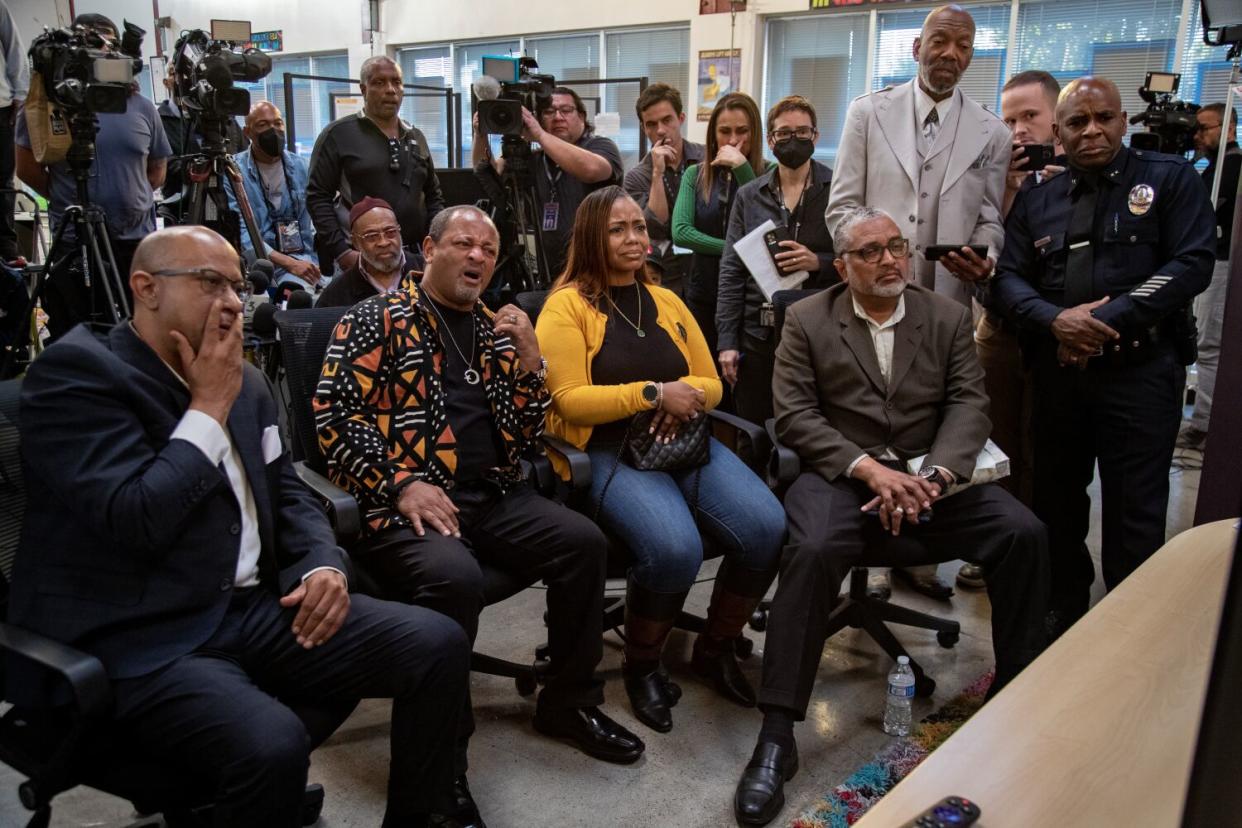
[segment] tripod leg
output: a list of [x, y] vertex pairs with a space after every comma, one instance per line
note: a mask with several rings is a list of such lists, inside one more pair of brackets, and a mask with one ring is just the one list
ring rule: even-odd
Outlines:
[[66, 229], [72, 224], [64, 217], [55, 231], [46, 261], [38, 271], [27, 303], [18, 323], [18, 328], [12, 342], [6, 346], [3, 363], [0, 367], [0, 377], [9, 377], [17, 359], [17, 350], [32, 339], [31, 326], [34, 313], [43, 295], [50, 275], [60, 268], [69, 266], [73, 258], [72, 251], [65, 252], [59, 262], [56, 258], [68, 244], [65, 238]]

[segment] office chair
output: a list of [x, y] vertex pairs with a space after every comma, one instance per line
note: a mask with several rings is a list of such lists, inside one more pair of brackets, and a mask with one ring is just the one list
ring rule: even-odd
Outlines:
[[[278, 312], [276, 319], [289, 394], [295, 468], [304, 482], [326, 502], [338, 542], [346, 549], [359, 537], [361, 526], [359, 507], [353, 496], [327, 479], [326, 460], [320, 451], [312, 406], [312, 400], [319, 378], [325, 354], [334, 329], [349, 307], [329, 307]], [[514, 679], [519, 694], [530, 695], [536, 690], [541, 669], [547, 666], [543, 648], [538, 650], [530, 664], [521, 664], [480, 653], [472, 653], [471, 666], [472, 671]], [[481, 562], [484, 605], [489, 606], [516, 595], [534, 583]], [[389, 600], [402, 600], [402, 596], [394, 595], [356, 566], [354, 574], [358, 591]], [[531, 478], [548, 480], [552, 468], [537, 471]]]
[[[211, 799], [215, 791], [164, 763], [142, 754], [127, 736], [110, 722], [111, 683], [100, 660], [71, 646], [0, 621], [0, 674], [5, 702], [15, 704], [0, 717], [0, 760], [27, 778], [18, 788], [20, 802], [33, 814], [26, 828], [48, 828], [54, 797], [81, 784], [129, 800], [140, 814], [161, 814], [171, 828], [205, 828], [213, 824]], [[0, 382], [0, 617], [7, 617], [10, 575], [20, 539], [27, 502], [19, 449], [18, 408], [21, 379]], [[356, 703], [293, 707], [305, 724], [316, 748], [350, 715]], [[309, 785], [303, 802], [302, 825], [311, 825], [318, 820], [324, 798], [322, 785]], [[22, 699], [15, 701], [8, 675], [14, 666], [25, 670]], [[35, 703], [29, 702], [30, 686], [42, 678], [46, 689]]]
[[[867, 567], [856, 566], [851, 569], [848, 596], [832, 611], [829, 632], [830, 637], [846, 627], [864, 630], [893, 660], [902, 655], [910, 657], [910, 665], [916, 677], [916, 696], [930, 696], [936, 687], [934, 679], [927, 675], [888, 628], [887, 622], [936, 631], [938, 644], [946, 649], [955, 646], [960, 637], [960, 624], [885, 601], [875, 599], [866, 595]], [[775, 433], [775, 420], [769, 420], [766, 425], [772, 451], [768, 472], [768, 483], [780, 494], [798, 477], [801, 464], [798, 455], [790, 449], [780, 444]], [[787, 307], [820, 291], [814, 290], [777, 291], [772, 298], [775, 324], [778, 342]], [[750, 626], [757, 631], [765, 630], [771, 601], [764, 600], [752, 616]], [[892, 542], [916, 544], [916, 539], [900, 536]]]
[[[719, 410], [707, 412], [713, 427], [713, 436], [736, 454], [763, 478], [770, 448], [768, 435], [762, 428], [739, 417]], [[611, 629], [624, 640], [624, 599], [626, 575], [632, 561], [632, 554], [612, 533], [604, 532], [609, 541], [604, 629]], [[571, 480], [568, 491], [561, 494], [567, 505], [582, 511], [586, 510], [585, 497], [590, 488], [591, 476], [589, 455], [562, 440], [544, 436], [545, 448], [561, 456], [570, 464]], [[530, 291], [517, 294], [515, 302], [535, 324], [549, 291]], [[679, 614], [674, 626], [687, 632], [700, 633], [705, 629], [706, 619], [683, 610]], [[709, 535], [703, 535], [704, 561], [719, 557], [724, 553]], [[743, 636], [736, 641], [735, 652], [739, 658], [748, 658], [753, 652], [753, 641]]]

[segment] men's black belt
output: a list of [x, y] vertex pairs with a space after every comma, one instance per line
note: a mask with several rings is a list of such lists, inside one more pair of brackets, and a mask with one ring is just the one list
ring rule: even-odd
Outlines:
[[1098, 354], [1088, 359], [1087, 368], [1107, 370], [1129, 367], [1146, 363], [1164, 351], [1172, 342], [1161, 324], [1145, 329], [1123, 332], [1120, 338], [1104, 345]]

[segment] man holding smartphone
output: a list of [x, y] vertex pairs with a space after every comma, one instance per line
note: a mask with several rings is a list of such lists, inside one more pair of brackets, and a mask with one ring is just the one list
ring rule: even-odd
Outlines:
[[[1030, 473], [1033, 457], [1030, 429], [1032, 390], [1030, 373], [1021, 359], [1016, 329], [992, 308], [986, 308], [976, 327], [976, 344], [979, 358], [985, 372], [985, 384], [991, 403], [992, 439], [1010, 458], [1010, 475], [1000, 482], [1025, 505], [1032, 506], [1032, 481]], [[1060, 92], [1060, 84], [1051, 74], [1042, 70], [1028, 70], [1015, 75], [1006, 82], [1001, 92], [1001, 116], [1012, 133], [1013, 148], [1002, 201], [1002, 216], [1007, 216], [1018, 195], [1044, 180], [1064, 171], [1064, 155], [1053, 129], [1057, 97]], [[958, 586], [970, 589], [981, 589], [985, 586], [983, 570], [975, 564], [963, 563], [956, 578]]]

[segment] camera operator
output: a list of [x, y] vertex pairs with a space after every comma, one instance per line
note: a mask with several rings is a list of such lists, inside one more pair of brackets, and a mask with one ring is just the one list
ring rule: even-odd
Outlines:
[[[180, 200], [162, 206], [161, 211], [170, 222], [179, 223], [183, 221], [187, 208], [184, 170], [186, 159], [201, 150], [203, 138], [195, 122], [180, 109], [175, 98], [175, 80], [170, 74], [163, 79], [168, 96], [157, 109], [172, 151], [162, 191], [165, 199], [181, 194]], [[225, 134], [227, 150], [231, 155], [247, 149], [249, 142], [233, 117], [225, 121]]]
[[378, 56], [365, 60], [360, 70], [360, 85], [364, 100], [364, 111], [335, 120], [320, 133], [311, 156], [307, 198], [316, 233], [321, 267], [326, 268], [326, 257], [333, 259], [341, 272], [354, 268], [360, 253], [351, 246], [346, 216], [354, 204], [368, 196], [379, 198], [391, 205], [401, 226], [408, 261], [421, 266], [422, 256], [416, 246], [426, 235], [431, 220], [445, 205], [424, 133], [402, 121], [398, 114], [403, 98], [402, 69], [389, 57]]
[[703, 160], [705, 146], [684, 139], [681, 133], [685, 120], [680, 92], [669, 84], [653, 83], [638, 96], [635, 108], [641, 126], [652, 148], [639, 164], [627, 172], [624, 179], [624, 188], [643, 210], [651, 245], [662, 266], [661, 286], [674, 291], [679, 297], [683, 295], [684, 282], [691, 258], [690, 254], [675, 255], [671, 232], [671, 216], [679, 192], [682, 175], [686, 168]]
[[[247, 198], [267, 250], [267, 257], [275, 267], [273, 285], [278, 288], [311, 290], [320, 283], [321, 276], [314, 245], [314, 229], [307, 206], [306, 190], [309, 173], [306, 160], [285, 150], [284, 122], [280, 110], [268, 101], [256, 103], [247, 116], [244, 133], [251, 147], [236, 156]], [[241, 228], [243, 255], [249, 260], [254, 258], [254, 246], [244, 221]], [[238, 199], [229, 186], [230, 209], [238, 210]]]
[[[138, 93], [135, 83], [128, 96], [125, 113], [98, 112], [99, 131], [95, 139], [97, 156], [92, 165], [88, 191], [90, 201], [104, 212], [118, 274], [128, 274], [135, 249], [141, 239], [156, 229], [153, 191], [163, 185], [171, 149], [154, 103]], [[16, 124], [16, 169], [21, 180], [48, 199], [53, 232], [59, 227], [65, 208], [78, 202], [75, 181], [65, 160], [45, 167], [36, 160], [26, 119], [21, 117]], [[90, 315], [91, 290], [102, 292], [103, 279], [95, 278], [88, 289], [79, 270], [57, 275], [48, 280], [42, 304], [49, 316], [48, 330], [53, 340]], [[104, 39], [104, 50], [119, 53], [118, 27], [102, 14], [81, 14], [74, 18], [73, 26], [89, 29]]]
[[[11, 189], [14, 185], [14, 125], [28, 91], [29, 74], [24, 45], [6, 5], [0, 2], [0, 187]], [[14, 216], [14, 193], [0, 193], [0, 260], [13, 263], [18, 257]]]
[[[1216, 226], [1216, 258], [1211, 283], [1200, 299], [1197, 369], [1198, 377], [1193, 414], [1180, 433], [1177, 442], [1178, 448], [1202, 450], [1205, 446], [1219, 358], [1224, 309], [1227, 295], [1230, 248], [1234, 211], [1242, 165], [1242, 153], [1236, 140], [1237, 112], [1235, 108], [1231, 114], [1217, 200], [1215, 204]], [[1197, 124], [1194, 136], [1195, 156], [1208, 158], [1208, 166], [1201, 175], [1209, 195], [1216, 175], [1219, 149], [1223, 131], [1224, 103], [1214, 103], [1203, 107], [1196, 113]]]
[[[541, 145], [532, 155], [534, 186], [549, 274], [541, 274], [548, 282], [563, 270], [578, 206], [589, 193], [609, 185], [620, 185], [624, 166], [616, 143], [607, 138], [595, 135], [587, 117], [585, 106], [577, 92], [567, 87], [555, 87], [537, 118], [523, 107], [522, 114], [524, 124], [523, 139]], [[476, 133], [471, 156], [475, 167], [491, 155], [486, 136], [478, 132], [476, 119]], [[503, 168], [503, 160], [492, 159], [492, 163], [499, 173]]]

